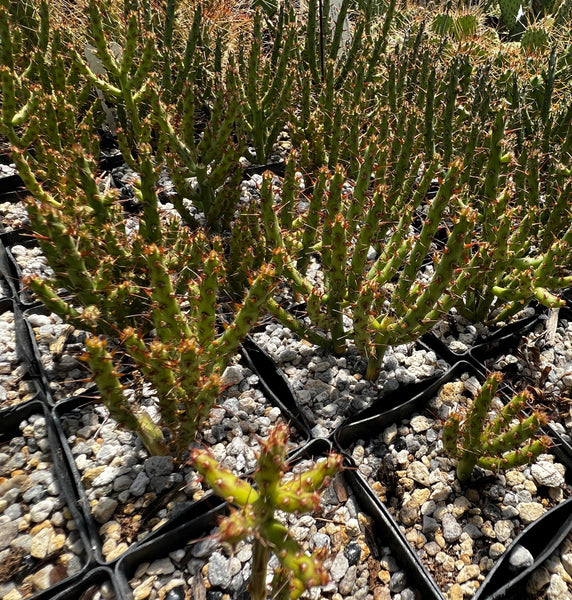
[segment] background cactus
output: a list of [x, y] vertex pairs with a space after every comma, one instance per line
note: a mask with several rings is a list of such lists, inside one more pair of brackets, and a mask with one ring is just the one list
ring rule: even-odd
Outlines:
[[451, 414], [443, 427], [443, 446], [446, 453], [457, 460], [457, 477], [462, 483], [469, 479], [475, 466], [494, 471], [509, 469], [532, 462], [540, 454], [550, 447], [552, 441], [546, 436], [536, 437], [537, 431], [549, 421], [547, 415], [540, 411], [535, 410], [527, 417], [522, 416], [522, 411], [529, 408], [533, 397], [531, 393], [525, 391], [515, 396], [493, 417], [488, 413], [502, 377], [500, 373], [493, 373], [487, 379], [468, 410]]
[[303, 513], [317, 511], [320, 501], [319, 491], [341, 467], [343, 459], [341, 455], [330, 454], [326, 459], [295, 475], [288, 472], [291, 468], [286, 459], [288, 436], [288, 426], [281, 424], [272, 429], [267, 439], [262, 441], [257, 468], [254, 475], [256, 488], [220, 466], [210, 451], [194, 448], [191, 454], [191, 462], [215, 493], [236, 506], [228, 517], [224, 518], [219, 525], [221, 539], [235, 544], [249, 536], [253, 537], [253, 566], [249, 589], [253, 600], [263, 600], [267, 599], [266, 578], [267, 563], [271, 552], [277, 556], [280, 566], [275, 575], [272, 587], [272, 598], [298, 598], [306, 589], [327, 583], [328, 573], [322, 568], [323, 552], [317, 551], [310, 555], [306, 554], [301, 547], [275, 515], [277, 510], [289, 513]]

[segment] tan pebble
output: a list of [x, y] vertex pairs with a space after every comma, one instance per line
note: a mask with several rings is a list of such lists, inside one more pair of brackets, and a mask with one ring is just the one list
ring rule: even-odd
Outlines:
[[44, 559], [50, 552], [51, 541], [54, 534], [52, 527], [48, 528], [44, 528], [32, 536], [30, 548], [30, 553], [33, 558]]
[[372, 485], [372, 487], [378, 496], [383, 500], [385, 499], [386, 495], [386, 488], [381, 483], [376, 481]]
[[371, 551], [369, 547], [363, 540], [359, 539], [358, 542], [357, 542], [361, 549], [361, 553], [360, 562], [362, 563], [368, 559], [370, 555]]
[[30, 531], [30, 535], [34, 536], [38, 534], [40, 532], [45, 529], [49, 529], [53, 530], [53, 528], [50, 522], [48, 521], [44, 521], [33, 526]]
[[520, 503], [518, 507], [519, 511], [519, 515], [522, 521], [526, 524], [530, 524], [536, 520], [545, 513], [545, 509], [540, 503], [532, 502], [528, 502], [526, 503]]
[[30, 514], [26, 514], [21, 516], [18, 520], [18, 532], [22, 532], [27, 530], [30, 524], [31, 520]]
[[524, 484], [523, 482], [524, 489], [534, 495], [537, 491], [537, 487], [534, 481], [533, 480], [525, 479]]
[[480, 569], [478, 565], [467, 565], [460, 571], [456, 578], [457, 583], [461, 584], [466, 582], [470, 580], [476, 579], [480, 574]]
[[40, 591], [46, 589], [52, 585], [50, 577], [54, 569], [54, 565], [48, 565], [41, 569], [26, 579], [31, 583], [35, 592]]
[[474, 552], [473, 549], [473, 541], [469, 538], [461, 541], [460, 546], [461, 554], [460, 558], [464, 561], [463, 556], [465, 556], [472, 557]]
[[406, 534], [407, 540], [415, 547], [419, 549], [423, 547], [427, 543], [427, 539], [416, 530], [414, 529]]
[[492, 543], [489, 549], [489, 553], [490, 557], [494, 559], [499, 557], [504, 553], [506, 549], [505, 545], [499, 542]]
[[390, 572], [384, 569], [381, 569], [378, 574], [378, 578], [381, 582], [388, 585], [391, 578], [391, 576]]
[[469, 581], [461, 585], [464, 594], [469, 597], [473, 597], [479, 588], [481, 584], [477, 581]]
[[128, 548], [128, 544], [126, 543], [121, 543], [117, 545], [115, 549], [111, 551], [109, 555], [105, 557], [109, 561], [110, 561], [114, 560], [124, 553]]
[[331, 522], [327, 523], [325, 529], [327, 534], [331, 536], [332, 535], [336, 534], [339, 530], [338, 526], [334, 523]]
[[464, 564], [465, 565], [467, 565], [471, 563], [471, 556], [467, 554], [461, 554], [459, 557], [460, 562]]
[[150, 595], [153, 589], [153, 583], [156, 578], [152, 576], [148, 578], [133, 590], [133, 596], [134, 600], [143, 600], [147, 599]]
[[391, 600], [391, 593], [388, 587], [376, 586], [378, 587], [374, 588], [373, 595], [373, 600]]
[[115, 549], [117, 545], [116, 540], [108, 538], [103, 544], [102, 548], [102, 552], [105, 557], [106, 557]]
[[487, 522], [484, 522], [482, 527], [481, 530], [484, 535], [492, 539], [496, 539], [496, 534], [490, 522], [486, 521]]
[[437, 532], [435, 535], [435, 541], [441, 548], [445, 548], [446, 546], [446, 542], [441, 532]]
[[462, 570], [465, 565], [466, 567], [466, 563], [460, 559], [459, 559], [455, 561], [455, 567], [458, 571]]
[[414, 488], [415, 484], [414, 480], [408, 477], [402, 477], [400, 481], [401, 484], [404, 490], [410, 490]]
[[417, 489], [412, 493], [411, 497], [412, 501], [416, 502], [420, 506], [426, 502], [429, 499], [431, 492], [429, 489], [424, 488], [422, 489]]
[[492, 558], [488, 557], [483, 557], [479, 563], [479, 567], [482, 573], [483, 572], [487, 572], [492, 569], [493, 565], [494, 567], [495, 562]]
[[100, 533], [102, 537], [110, 538], [117, 541], [121, 538], [121, 528], [120, 524], [116, 521], [112, 520], [105, 523], [100, 527]]
[[63, 548], [66, 542], [66, 534], [62, 533], [54, 535], [51, 541], [50, 548], [50, 553], [55, 552]]
[[181, 587], [185, 587], [186, 583], [184, 579], [180, 578], [172, 578], [161, 590], [162, 593], [163, 591], [165, 595], [168, 594], [171, 589], [181, 586]]
[[508, 487], [514, 487], [518, 485], [522, 485], [526, 481], [526, 477], [521, 471], [513, 470], [508, 470], [505, 474], [506, 479], [506, 483]]
[[453, 584], [447, 593], [447, 599], [450, 600], [463, 600], [464, 595], [461, 586], [458, 584]]

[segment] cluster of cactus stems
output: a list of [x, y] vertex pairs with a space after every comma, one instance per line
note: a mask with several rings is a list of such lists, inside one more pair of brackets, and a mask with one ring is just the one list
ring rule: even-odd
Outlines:
[[306, 554], [300, 545], [276, 517], [276, 511], [291, 513], [316, 512], [320, 503], [319, 491], [342, 466], [343, 456], [333, 454], [296, 475], [288, 472], [290, 468], [286, 459], [287, 444], [289, 436], [287, 425], [281, 424], [272, 429], [267, 439], [261, 441], [260, 455], [254, 476], [255, 486], [220, 466], [210, 450], [193, 448], [190, 460], [215, 493], [237, 507], [220, 524], [220, 538], [233, 544], [248, 538], [252, 538], [253, 549], [252, 572], [249, 588], [253, 600], [264, 600], [268, 597], [266, 578], [267, 564], [272, 551], [277, 557], [281, 566], [276, 570], [272, 585], [272, 598], [285, 599], [297, 599], [306, 589], [327, 583], [327, 571], [322, 567], [323, 552], [317, 550], [312, 554]]
[[[192, 233], [181, 227], [180, 220], [165, 221], [161, 216], [154, 187], [155, 175], [148, 157], [138, 156], [143, 168], [137, 195], [143, 206], [137, 232], [130, 231], [114, 194], [101, 194], [87, 160], [81, 154], [72, 162], [63, 162], [69, 176], [75, 164], [81, 171], [81, 186], [72, 186], [55, 199], [34, 179], [26, 182], [29, 188], [35, 186], [43, 193], [27, 203], [29, 213], [40, 244], [55, 271], [53, 278], [28, 277], [25, 282], [48, 308], [66, 320], [96, 336], [87, 342], [86, 358], [104, 400], [114, 418], [138, 433], [152, 453], [171, 451], [179, 457], [185, 451], [221, 391], [220, 375], [242, 340], [256, 321], [280, 273], [282, 261], [279, 250], [251, 276], [247, 292], [220, 334], [217, 319], [220, 286], [225, 279], [224, 253], [220, 238], [207, 239], [203, 233]], [[129, 356], [157, 393], [162, 422], [155, 425], [125, 399], [119, 369], [124, 354]], [[119, 339], [119, 346], [113, 351], [107, 348], [106, 338]], [[163, 440], [163, 428], [169, 429], [168, 440]]]
[[457, 460], [457, 477], [462, 483], [469, 479], [475, 466], [494, 471], [499, 471], [513, 468], [532, 462], [551, 446], [551, 439], [546, 436], [537, 436], [538, 430], [548, 422], [547, 415], [535, 409], [528, 417], [523, 416], [523, 410], [530, 408], [532, 395], [526, 390], [515, 396], [495, 415], [490, 415], [489, 411], [502, 377], [501, 373], [492, 373], [487, 379], [467, 411], [452, 413], [443, 427], [443, 446], [446, 453]]
[[[150, 17], [149, 8], [138, 0], [126, 2], [122, 17], [112, 25], [99, 0], [89, 2], [90, 43], [102, 68], [94, 69], [83, 57], [83, 48], [68, 48], [60, 31], [50, 29], [47, 2], [40, 2], [37, 14], [24, 15], [29, 28], [15, 27], [12, 2], [0, 0], [0, 73], [2, 88], [0, 132], [11, 143], [13, 160], [31, 195], [26, 201], [34, 233], [55, 274], [50, 280], [31, 278], [26, 283], [52, 311], [95, 336], [87, 345], [90, 364], [116, 418], [138, 432], [153, 451], [183, 451], [220, 390], [220, 372], [261, 311], [267, 310], [302, 337], [341, 354], [352, 341], [368, 360], [367, 378], [378, 376], [387, 347], [415, 340], [452, 308], [475, 320], [504, 319], [534, 297], [551, 308], [560, 305], [557, 291], [572, 284], [572, 229], [570, 225], [572, 112], [562, 81], [571, 70], [566, 58], [552, 53], [535, 81], [523, 86], [514, 76], [494, 77], [489, 68], [478, 70], [462, 55], [444, 66], [423, 28], [388, 48], [395, 3], [390, 1], [380, 32], [373, 34], [367, 12], [356, 19], [350, 41], [341, 43], [349, 0], [342, 1], [337, 23], [320, 22], [318, 0], [310, 2], [305, 20], [283, 5], [272, 19], [256, 11], [250, 37], [228, 52], [209, 33], [199, 9], [184, 41], [174, 41], [177, 1], [168, 1], [163, 15]], [[105, 118], [102, 100], [117, 113], [117, 140], [122, 156], [138, 176], [133, 186], [140, 215], [128, 218], [115, 191], [107, 188], [98, 170], [99, 129]], [[268, 160], [282, 131], [287, 131], [293, 148], [280, 181], [265, 173], [258, 198], [239, 212], [243, 155], [261, 164]], [[125, 353], [150, 380], [158, 394], [163, 422], [154, 426], [124, 399], [118, 367]], [[168, 219], [161, 208], [157, 186], [163, 168], [168, 167], [176, 193], [169, 197], [180, 217]], [[308, 319], [302, 320], [272, 297], [272, 288], [286, 282], [297, 301], [305, 301]], [[237, 301], [237, 311], [222, 334], [216, 327], [220, 297], [227, 292]], [[323, 279], [312, 278], [312, 261], [321, 264]], [[171, 431], [163, 440], [161, 426]]]
[[[428, 329], [448, 310], [454, 297], [446, 293], [464, 274], [465, 242], [476, 222], [476, 212], [463, 204], [463, 196], [457, 185], [461, 164], [452, 163], [435, 197], [429, 205], [420, 233], [409, 234], [415, 212], [422, 204], [437, 167], [437, 159], [430, 165], [409, 199], [419, 168], [419, 161], [415, 161], [410, 171], [398, 162], [393, 178], [394, 187], [389, 189], [386, 183], [380, 183], [371, 198], [366, 192], [379, 151], [376, 138], [371, 138], [357, 183], [350, 194], [341, 166], [332, 175], [326, 168], [320, 171], [314, 184], [308, 212], [297, 215], [295, 196], [283, 203], [279, 215], [275, 210], [271, 173], [264, 174], [261, 190], [261, 210], [267, 248], [284, 250], [291, 259], [285, 261], [283, 273], [297, 296], [305, 301], [311, 326], [307, 326], [274, 301], [269, 302], [269, 310], [286, 325], [311, 342], [330, 347], [335, 353], [344, 353], [347, 339], [352, 339], [368, 360], [367, 378], [375, 379], [379, 373], [384, 353], [389, 345], [412, 341]], [[432, 253], [431, 243], [446, 209], [451, 215], [451, 228], [446, 247], [439, 253]], [[323, 267], [323, 284], [312, 283], [307, 277], [311, 254], [317, 255]], [[296, 187], [295, 155], [291, 155], [283, 187], [293, 193]], [[427, 284], [416, 280], [427, 256], [431, 259], [433, 271]], [[380, 249], [377, 259], [368, 262], [368, 255], [371, 247]], [[351, 317], [351, 328], [345, 326], [344, 317]], [[250, 231], [247, 225], [234, 233]], [[281, 222], [291, 225], [282, 228]]]

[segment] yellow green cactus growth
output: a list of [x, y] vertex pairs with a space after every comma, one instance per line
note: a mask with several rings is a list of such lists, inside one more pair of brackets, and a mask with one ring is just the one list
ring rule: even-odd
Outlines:
[[495, 471], [505, 470], [532, 462], [552, 444], [548, 436], [535, 437], [538, 430], [547, 423], [547, 415], [540, 411], [535, 411], [527, 417], [522, 415], [522, 410], [531, 403], [532, 395], [527, 389], [515, 396], [494, 416], [489, 415], [489, 410], [499, 384], [502, 380], [501, 373], [492, 373], [485, 382], [468, 410], [464, 413], [460, 411], [451, 415], [444, 425], [443, 434], [443, 446], [446, 453], [457, 460], [457, 477], [461, 482], [468, 481], [475, 466]]
[[291, 536], [286, 527], [274, 517], [277, 509], [287, 512], [310, 512], [316, 510], [320, 501], [319, 491], [340, 468], [343, 460], [343, 456], [332, 454], [294, 478], [287, 477], [288, 464], [286, 458], [288, 427], [281, 423], [273, 429], [267, 439], [262, 441], [257, 469], [254, 476], [256, 487], [241, 479], [219, 465], [210, 450], [195, 448], [191, 454], [191, 462], [216, 493], [238, 507], [220, 522], [220, 538], [235, 544], [249, 536], [253, 536], [253, 564], [250, 591], [253, 600], [262, 600], [267, 597], [266, 582], [266, 571], [270, 551], [275, 552], [280, 564], [273, 581], [273, 597], [288, 598], [297, 598], [308, 588], [326, 583], [328, 576], [322, 565], [323, 553], [318, 551], [308, 555], [296, 540]]

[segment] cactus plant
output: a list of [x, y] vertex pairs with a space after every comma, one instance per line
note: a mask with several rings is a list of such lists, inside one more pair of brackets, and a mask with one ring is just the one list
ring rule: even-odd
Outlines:
[[[436, 196], [429, 205], [427, 216], [418, 235], [409, 234], [414, 211], [420, 207], [437, 167], [438, 156], [427, 169], [413, 193], [412, 188], [419, 169], [419, 161], [415, 160], [408, 170], [403, 159], [411, 149], [405, 143], [396, 164], [391, 190], [384, 183], [369, 197], [367, 187], [378, 155], [377, 141], [374, 137], [369, 143], [356, 185], [351, 196], [341, 166], [331, 175], [325, 168], [319, 172], [308, 211], [292, 218], [292, 227], [284, 231], [275, 210], [271, 173], [264, 174], [261, 192], [261, 207], [267, 246], [285, 250], [291, 257], [285, 261], [283, 272], [293, 291], [306, 301], [310, 326], [305, 325], [271, 299], [269, 310], [288, 327], [309, 341], [343, 353], [349, 338], [368, 359], [367, 378], [374, 379], [378, 376], [387, 346], [412, 341], [428, 329], [454, 302], [447, 289], [455, 286], [465, 275], [463, 267], [464, 241], [474, 224], [477, 214], [465, 205], [455, 186], [460, 173], [460, 162], [452, 163]], [[431, 243], [445, 211], [453, 212], [454, 205], [459, 214], [450, 217], [453, 226], [443, 252], [432, 253]], [[322, 285], [316, 285], [306, 278], [311, 253], [317, 253], [324, 268]], [[417, 280], [426, 256], [433, 256], [434, 268], [430, 281], [423, 284]], [[368, 265], [370, 247], [379, 248], [379, 256]], [[386, 154], [380, 153], [379, 163], [387, 160]], [[294, 187], [285, 181], [287, 189]], [[298, 223], [307, 225], [302, 230]]]
[[281, 424], [272, 429], [267, 439], [262, 441], [257, 468], [254, 474], [255, 487], [220, 466], [209, 450], [194, 448], [191, 454], [191, 462], [202, 475], [215, 493], [236, 506], [220, 524], [220, 539], [235, 544], [249, 536], [253, 537], [253, 566], [249, 589], [253, 600], [263, 600], [267, 599], [266, 578], [267, 564], [271, 551], [277, 556], [280, 566], [274, 577], [272, 598], [297, 598], [308, 588], [326, 583], [328, 576], [322, 565], [323, 553], [319, 550], [308, 556], [275, 515], [277, 510], [289, 513], [305, 513], [317, 510], [320, 502], [319, 491], [340, 468], [343, 460], [343, 456], [333, 454], [298, 474], [288, 478], [289, 466], [286, 459], [288, 436], [288, 426]]
[[522, 411], [529, 406], [533, 397], [527, 390], [515, 396], [494, 416], [489, 415], [489, 410], [502, 377], [501, 373], [492, 373], [487, 379], [468, 410], [464, 412], [456, 412], [449, 416], [443, 428], [443, 448], [450, 457], [457, 459], [457, 477], [462, 483], [469, 479], [475, 466], [494, 471], [506, 470], [531, 462], [551, 445], [551, 439], [546, 436], [536, 437], [538, 430], [548, 422], [547, 415], [535, 409], [528, 417], [521, 416]]

